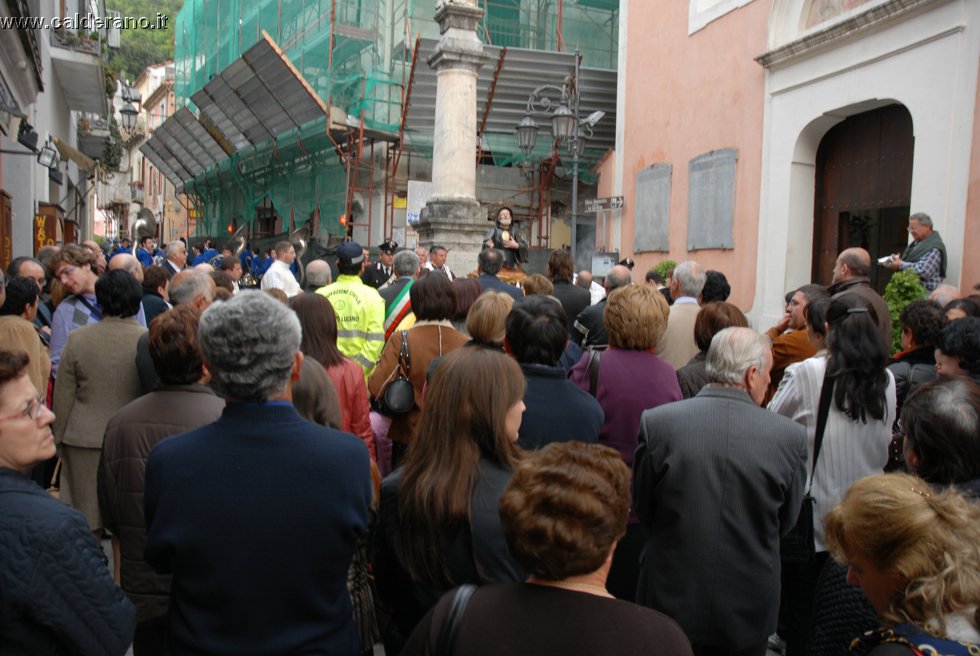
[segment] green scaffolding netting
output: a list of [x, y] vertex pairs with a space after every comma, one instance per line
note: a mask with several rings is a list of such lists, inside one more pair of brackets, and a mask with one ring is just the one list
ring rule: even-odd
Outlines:
[[[402, 111], [402, 90], [408, 75], [415, 37], [439, 38], [439, 28], [434, 19], [436, 0], [186, 0], [175, 22], [175, 91], [179, 103], [195, 109], [189, 97], [243, 54], [267, 32], [322, 100], [363, 122], [368, 129], [397, 135]], [[326, 135], [326, 121], [322, 119], [270, 142], [237, 154], [185, 184], [186, 192], [196, 197], [199, 235], [221, 233], [232, 222], [253, 222], [258, 207], [268, 198], [285, 224], [302, 225], [318, 212], [322, 229], [335, 234], [344, 232], [339, 220], [346, 206], [346, 172]], [[589, 67], [614, 69], [617, 63], [618, 0], [478, 0], [485, 14], [477, 32], [487, 44], [552, 51], [580, 49]], [[503, 167], [528, 158], [519, 151], [514, 135], [486, 135], [495, 163]], [[406, 143], [416, 155], [431, 158], [432, 134], [408, 133]], [[587, 151], [583, 156], [581, 179], [589, 182], [591, 164], [598, 156]], [[543, 144], [529, 158], [549, 155]]]

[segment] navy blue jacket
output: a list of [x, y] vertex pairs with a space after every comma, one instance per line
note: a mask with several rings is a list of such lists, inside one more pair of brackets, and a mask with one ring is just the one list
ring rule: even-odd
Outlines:
[[527, 450], [539, 449], [553, 442], [579, 441], [597, 444], [604, 419], [604, 412], [596, 399], [569, 380], [565, 368], [536, 364], [521, 364], [527, 383], [524, 401], [526, 408], [519, 431], [518, 445]]
[[120, 589], [114, 585], [105, 555], [81, 513], [51, 496], [23, 475], [10, 469], [0, 468], [0, 653], [41, 655], [54, 654], [124, 655], [132, 640], [136, 619], [136, 609]]
[[161, 442], [150, 452], [145, 477], [145, 515], [148, 529], [145, 559], [156, 571], [173, 575], [167, 631], [169, 646], [174, 653], [251, 654], [359, 654], [361, 650], [347, 587], [347, 573], [357, 543], [366, 532], [372, 488], [368, 450], [355, 436], [306, 422], [288, 402], [227, 405], [219, 421]]
[[484, 291], [489, 290], [505, 293], [513, 297], [515, 301], [520, 300], [523, 296], [522, 291], [516, 287], [500, 280], [497, 276], [483, 273], [477, 279]]

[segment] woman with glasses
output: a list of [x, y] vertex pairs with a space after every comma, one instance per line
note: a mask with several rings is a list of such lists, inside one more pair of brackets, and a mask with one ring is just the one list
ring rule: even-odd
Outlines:
[[51, 267], [53, 280], [58, 280], [67, 294], [54, 311], [50, 347], [52, 376], [56, 377], [62, 353], [67, 342], [69, 333], [76, 328], [101, 321], [102, 313], [95, 296], [95, 285], [98, 279], [95, 254], [87, 248], [74, 244], [66, 244], [59, 252]]
[[63, 653], [124, 654], [131, 642], [135, 621], [135, 607], [114, 584], [103, 553], [81, 513], [58, 501], [28, 479], [26, 473], [36, 464], [49, 459], [56, 453], [51, 427], [55, 415], [45, 407], [27, 373], [28, 355], [0, 349], [0, 543], [3, 555], [0, 563], [0, 653], [48, 654]]

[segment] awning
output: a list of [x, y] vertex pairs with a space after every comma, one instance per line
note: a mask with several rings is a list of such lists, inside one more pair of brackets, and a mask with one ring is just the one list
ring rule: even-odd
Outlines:
[[61, 158], [73, 161], [77, 165], [79, 169], [85, 172], [90, 172], [96, 167], [96, 161], [81, 152], [73, 147], [65, 143], [55, 136], [52, 136], [52, 140], [59, 152]]
[[265, 142], [283, 133], [325, 116], [328, 111], [324, 103], [267, 33], [263, 32], [263, 38], [190, 97], [202, 113], [228, 140], [237, 150]]
[[147, 142], [140, 147], [141, 152], [180, 190], [184, 182], [200, 175], [211, 167], [221, 163], [236, 152], [274, 139], [281, 135], [327, 115], [326, 106], [267, 33], [263, 32], [261, 39], [191, 97], [201, 113], [200, 119], [185, 107], [178, 110], [161, 125]]
[[[565, 79], [574, 76], [575, 56], [574, 52], [553, 52], [516, 48], [507, 48], [497, 74], [502, 48], [484, 44], [486, 62], [480, 70], [477, 85], [477, 118], [479, 126], [486, 114], [483, 132], [514, 135], [516, 126], [525, 115], [528, 98], [537, 87], [545, 84], [561, 87]], [[606, 114], [593, 128], [593, 135], [586, 144], [590, 148], [606, 150], [615, 147], [617, 71], [580, 66], [579, 75], [579, 114], [582, 119], [598, 110]], [[432, 134], [434, 130], [437, 72], [424, 63], [433, 54], [438, 40], [420, 39], [418, 59], [405, 129], [423, 134]], [[536, 117], [540, 130], [537, 140], [542, 141], [551, 133], [550, 121], [542, 117]], [[554, 93], [545, 93], [555, 102], [561, 97]]]

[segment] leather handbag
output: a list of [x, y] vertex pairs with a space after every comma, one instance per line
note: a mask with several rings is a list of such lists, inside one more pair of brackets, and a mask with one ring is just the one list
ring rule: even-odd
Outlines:
[[392, 417], [406, 414], [411, 410], [415, 403], [414, 387], [408, 377], [410, 370], [410, 360], [408, 348], [407, 331], [401, 331], [402, 339], [398, 362], [395, 373], [396, 377], [387, 383], [382, 391], [378, 400], [378, 411], [385, 416]]
[[813, 457], [810, 474], [810, 487], [805, 494], [797, 522], [791, 530], [782, 539], [780, 543], [780, 555], [782, 563], [807, 563], [813, 560], [815, 556], [815, 547], [813, 523], [813, 512], [814, 500], [811, 494], [814, 474], [818, 457], [820, 452], [834, 386], [835, 379], [827, 373], [824, 378], [821, 390], [817, 419]]

